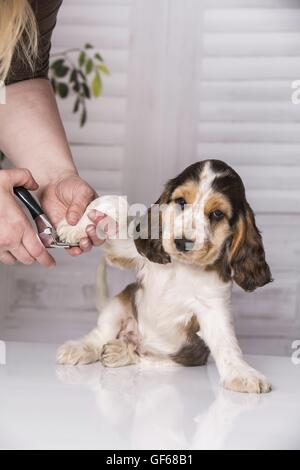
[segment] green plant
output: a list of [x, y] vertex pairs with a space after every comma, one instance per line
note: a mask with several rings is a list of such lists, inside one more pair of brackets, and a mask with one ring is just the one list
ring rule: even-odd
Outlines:
[[[63, 99], [67, 98], [72, 92], [74, 96], [74, 102], [73, 113], [80, 113], [80, 126], [83, 127], [87, 121], [88, 114], [87, 109], [87, 100], [100, 97], [103, 90], [103, 84], [101, 75], [109, 75], [110, 73], [102, 57], [94, 48], [91, 44], [86, 44], [82, 49], [71, 49], [52, 55], [53, 62], [51, 64], [49, 74], [54, 93]], [[0, 170], [5, 157], [4, 153], [0, 151]]]
[[87, 108], [87, 100], [100, 97], [102, 93], [103, 89], [102, 75], [109, 75], [110, 73], [102, 57], [94, 48], [91, 44], [87, 44], [81, 49], [70, 49], [51, 56], [55, 59], [51, 64], [49, 77], [55, 94], [64, 100], [72, 93], [74, 97], [73, 113], [80, 113], [80, 126], [83, 127], [87, 120], [88, 115]]

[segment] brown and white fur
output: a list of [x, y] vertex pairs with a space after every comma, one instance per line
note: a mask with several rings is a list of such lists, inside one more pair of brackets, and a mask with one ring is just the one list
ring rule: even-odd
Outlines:
[[[146, 235], [142, 219], [137, 229], [141, 236], [137, 239], [117, 240], [107, 240], [105, 247], [107, 259], [110, 263], [123, 267], [135, 267], [137, 274], [137, 282], [129, 286], [120, 294], [106, 303], [100, 314], [97, 327], [80, 341], [66, 343], [58, 350], [57, 359], [60, 364], [85, 364], [100, 361], [107, 367], [119, 367], [148, 361], [177, 363], [186, 366], [205, 365], [210, 352], [215, 361], [224, 387], [234, 391], [248, 393], [267, 393], [272, 389], [266, 378], [245, 362], [234, 331], [231, 309], [232, 285], [234, 281], [246, 291], [252, 291], [272, 281], [270, 270], [266, 262], [261, 235], [256, 226], [254, 215], [246, 199], [245, 189], [241, 179], [234, 170], [224, 163], [216, 160], [207, 160], [193, 165], [167, 184], [157, 204], [164, 207], [164, 214], [160, 217], [159, 237], [154, 239], [150, 235], [151, 224], [150, 209]], [[58, 233], [61, 238], [69, 242], [77, 241], [83, 235], [88, 222], [87, 214], [92, 208], [108, 213], [107, 205], [116, 206], [117, 197], [100, 198], [92, 203], [82, 221], [75, 227], [70, 227], [65, 221], [60, 224]]]

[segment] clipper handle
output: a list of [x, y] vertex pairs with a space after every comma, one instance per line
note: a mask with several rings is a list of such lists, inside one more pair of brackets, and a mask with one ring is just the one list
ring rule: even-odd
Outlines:
[[34, 221], [35, 219], [43, 214], [43, 211], [40, 206], [30, 193], [30, 192], [23, 187], [15, 187], [14, 189], [14, 193], [27, 208], [29, 211]]

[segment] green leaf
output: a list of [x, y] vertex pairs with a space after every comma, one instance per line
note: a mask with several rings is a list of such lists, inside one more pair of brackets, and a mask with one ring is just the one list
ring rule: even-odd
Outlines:
[[90, 59], [89, 59], [86, 64], [86, 74], [89, 75], [93, 70], [93, 61]]
[[73, 90], [75, 93], [79, 93], [80, 89], [80, 83], [77, 81], [76, 81], [73, 86]]
[[92, 92], [95, 98], [100, 97], [100, 96], [102, 92], [102, 81], [100, 75], [97, 73], [94, 78], [92, 82]]
[[86, 53], [83, 51], [82, 51], [79, 56], [78, 62], [80, 67], [84, 66], [87, 56], [86, 58]]
[[91, 92], [89, 88], [86, 83], [82, 83], [82, 88], [84, 92], [86, 98], [90, 99], [91, 97]]
[[65, 66], [63, 67], [62, 67], [58, 70], [56, 72], [57, 77], [59, 78], [63, 78], [69, 73], [70, 69], [69, 67]]
[[72, 82], [76, 82], [77, 80], [77, 71], [78, 70], [74, 69], [71, 74], [70, 76], [70, 80], [69, 80], [72, 84]]
[[59, 78], [62, 78], [66, 76], [70, 70], [69, 67], [66, 66], [65, 63], [64, 59], [59, 59], [61, 60], [58, 60], [51, 65], [52, 70], [53, 70], [55, 75]]
[[104, 60], [102, 56], [98, 53], [96, 53], [94, 57], [101, 62], [104, 62]]
[[99, 65], [97, 67], [100, 72], [108, 76], [110, 75], [110, 72], [107, 66], [103, 64]]
[[69, 92], [69, 87], [64, 83], [60, 82], [59, 84], [58, 82], [58, 86], [57, 88], [59, 96], [63, 99], [64, 99], [68, 96]]
[[74, 105], [73, 112], [74, 114], [78, 112], [80, 105], [80, 98], [77, 98]]
[[84, 108], [81, 115], [80, 124], [81, 127], [85, 127], [84, 126], [87, 120], [87, 113], [86, 108]]
[[89, 43], [88, 43], [86, 44], [85, 45], [85, 49], [92, 49], [95, 47]]
[[63, 60], [65, 59], [59, 59], [57, 60], [51, 64], [51, 68], [54, 69], [57, 67], [59, 67], [63, 66], [65, 61]]

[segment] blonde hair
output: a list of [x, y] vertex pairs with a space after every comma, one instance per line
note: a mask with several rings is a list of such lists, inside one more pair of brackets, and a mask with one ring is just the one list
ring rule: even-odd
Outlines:
[[15, 52], [18, 54], [20, 59], [29, 64], [32, 69], [34, 68], [34, 61], [37, 55], [38, 43], [38, 33], [36, 19], [28, 0], [0, 0], [0, 80], [5, 81], [9, 72], [13, 57]]

